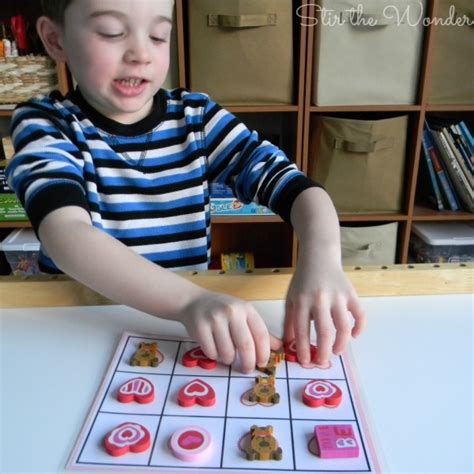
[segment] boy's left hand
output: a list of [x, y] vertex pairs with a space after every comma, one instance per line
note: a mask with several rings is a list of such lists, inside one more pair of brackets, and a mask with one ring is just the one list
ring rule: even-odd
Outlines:
[[314, 362], [324, 367], [328, 366], [331, 350], [335, 355], [343, 352], [351, 336], [356, 337], [361, 333], [365, 325], [366, 317], [358, 297], [352, 285], [339, 264], [329, 259], [321, 258], [316, 261], [302, 257], [292, 279], [287, 296], [284, 335], [285, 342], [295, 339], [298, 359], [303, 366], [310, 364], [310, 327], [314, 324], [317, 336], [318, 358]]

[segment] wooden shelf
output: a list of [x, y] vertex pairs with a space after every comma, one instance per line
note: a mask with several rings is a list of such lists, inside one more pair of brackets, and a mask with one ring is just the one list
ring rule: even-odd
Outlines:
[[419, 105], [347, 105], [321, 106], [311, 105], [310, 108], [310, 112], [327, 113], [337, 113], [366, 112], [416, 112], [420, 111], [422, 107]]
[[274, 215], [266, 215], [244, 216], [218, 216], [214, 215], [211, 216], [212, 224], [223, 224], [246, 223], [266, 223], [283, 222], [280, 216]]
[[228, 105], [222, 104], [225, 108], [233, 113], [259, 113], [263, 112], [268, 113], [277, 113], [294, 112], [298, 112], [298, 105], [277, 105], [279, 104], [271, 105], [273, 104], [265, 105]]
[[28, 221], [6, 221], [4, 222], [0, 222], [0, 228], [28, 228], [32, 227], [31, 223]]
[[340, 222], [384, 222], [403, 221], [407, 221], [409, 217], [405, 214], [401, 214], [397, 213], [389, 214], [386, 213], [382, 214], [338, 214]]
[[445, 105], [427, 104], [426, 107], [426, 111], [429, 112], [474, 112], [474, 105]]
[[424, 206], [416, 205], [412, 217], [413, 221], [465, 221], [474, 220], [474, 213], [471, 213], [463, 211], [438, 211]]
[[16, 105], [12, 105], [11, 108], [12, 109], [0, 109], [0, 117], [11, 117], [13, 113], [15, 106]]

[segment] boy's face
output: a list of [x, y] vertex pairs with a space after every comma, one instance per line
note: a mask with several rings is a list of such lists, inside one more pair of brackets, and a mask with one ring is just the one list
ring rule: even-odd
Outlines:
[[64, 27], [61, 32], [61, 41], [69, 67], [87, 101], [102, 114], [121, 123], [134, 123], [147, 115], [151, 110], [154, 95], [165, 81], [169, 65], [169, 46], [173, 5], [173, 0], [75, 0], [65, 11]]

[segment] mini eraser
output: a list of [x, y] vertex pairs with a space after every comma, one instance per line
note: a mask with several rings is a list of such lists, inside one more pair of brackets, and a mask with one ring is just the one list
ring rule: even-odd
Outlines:
[[255, 378], [255, 385], [248, 395], [248, 400], [251, 402], [256, 402], [264, 404], [275, 404], [279, 403], [280, 399], [280, 395], [276, 391], [275, 384], [275, 380], [274, 376], [264, 377], [259, 376]]
[[266, 366], [264, 367], [257, 367], [257, 371], [258, 370], [267, 374], [268, 375], [275, 375], [276, 373], [276, 368], [279, 363], [285, 359], [285, 354], [283, 350], [273, 351], [272, 349], [269, 360]]
[[130, 422], [126, 422], [119, 425], [106, 435], [104, 442], [105, 447], [108, 453], [112, 456], [121, 456], [129, 452], [137, 453], [145, 451], [150, 447], [150, 434], [146, 427], [139, 424]]
[[199, 405], [208, 407], [214, 405], [216, 401], [216, 395], [214, 390], [211, 385], [199, 379], [194, 379], [181, 388], [178, 393], [177, 400], [179, 405], [185, 407], [190, 407], [197, 403]]
[[204, 428], [197, 426], [186, 426], [179, 429], [170, 437], [169, 446], [174, 456], [184, 461], [194, 461], [201, 460], [207, 456], [211, 450], [212, 444], [212, 438], [209, 432]]
[[324, 458], [353, 458], [359, 456], [359, 448], [353, 430], [352, 425], [348, 424], [340, 424], [338, 425], [317, 425], [314, 430], [315, 438], [318, 448], [319, 457]]
[[318, 407], [323, 406], [331, 408], [335, 408], [340, 405], [342, 398], [342, 391], [337, 385], [329, 381], [316, 379], [318, 380], [313, 380], [307, 383], [303, 391], [302, 398], [303, 402], [308, 406], [313, 407]]
[[245, 448], [247, 460], [281, 460], [283, 456], [282, 450], [273, 434], [273, 426], [269, 425], [265, 427], [260, 427], [256, 425], [253, 425], [250, 430], [250, 444]]
[[163, 358], [162, 354], [159, 352], [159, 348], [157, 342], [151, 343], [141, 342], [137, 350], [132, 357], [130, 363], [133, 366], [138, 366], [145, 367], [149, 366], [156, 367], [162, 362]]
[[[297, 355], [296, 348], [296, 341], [294, 340], [284, 345], [284, 349], [286, 358], [287, 361], [292, 362], [299, 362]], [[315, 361], [317, 357], [317, 347], [311, 343], [310, 348], [310, 358], [311, 362]]]
[[142, 377], [138, 377], [129, 380], [121, 385], [117, 393], [117, 400], [122, 403], [128, 403], [135, 401], [138, 403], [145, 404], [153, 402], [154, 398], [154, 385], [147, 379]]
[[209, 359], [204, 353], [200, 347], [196, 347], [186, 352], [183, 356], [182, 360], [182, 364], [187, 367], [194, 367], [197, 365], [204, 369], [209, 370], [216, 368], [217, 364], [216, 360]]

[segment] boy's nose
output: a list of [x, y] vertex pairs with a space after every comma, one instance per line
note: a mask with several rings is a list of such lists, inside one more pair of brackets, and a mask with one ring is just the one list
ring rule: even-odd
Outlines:
[[125, 62], [148, 63], [151, 61], [151, 54], [148, 45], [145, 40], [138, 38], [133, 38], [127, 46], [127, 49], [125, 53]]

